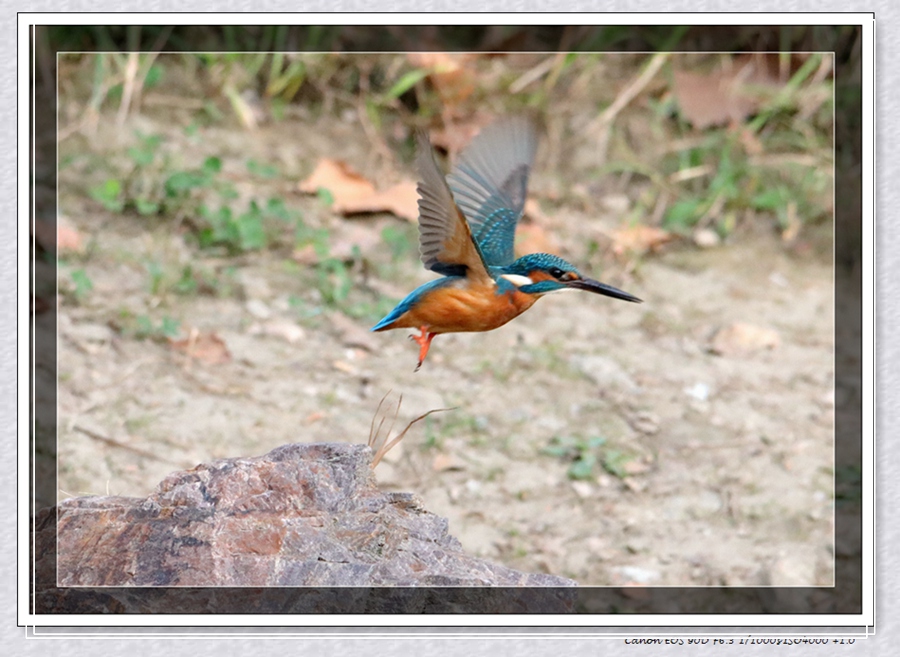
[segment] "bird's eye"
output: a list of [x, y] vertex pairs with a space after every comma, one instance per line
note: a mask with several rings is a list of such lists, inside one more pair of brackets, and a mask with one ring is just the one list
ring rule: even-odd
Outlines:
[[551, 267], [549, 270], [549, 274], [555, 278], [558, 279], [562, 278], [565, 273], [564, 271], [557, 267]]

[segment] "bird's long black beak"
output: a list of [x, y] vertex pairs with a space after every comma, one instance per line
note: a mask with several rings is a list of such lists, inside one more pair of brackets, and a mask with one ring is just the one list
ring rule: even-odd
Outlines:
[[575, 289], [583, 290], [626, 301], [641, 303], [642, 300], [628, 293], [611, 286], [589, 278], [581, 278], [566, 282], [567, 287]]

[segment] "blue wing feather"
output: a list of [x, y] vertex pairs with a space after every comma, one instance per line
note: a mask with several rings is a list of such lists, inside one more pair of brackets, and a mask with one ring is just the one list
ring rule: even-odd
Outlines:
[[458, 163], [447, 179], [457, 205], [466, 217], [474, 239], [481, 249], [485, 263], [489, 266], [505, 266], [514, 260], [514, 241], [516, 225], [522, 214], [526, 198], [528, 178], [536, 148], [537, 138], [533, 124], [525, 118], [519, 117], [488, 125], [463, 152]]

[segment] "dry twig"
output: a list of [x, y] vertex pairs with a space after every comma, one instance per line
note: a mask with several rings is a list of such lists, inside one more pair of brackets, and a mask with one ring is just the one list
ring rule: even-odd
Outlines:
[[393, 439], [389, 439], [391, 433], [402, 403], [402, 393], [399, 397], [393, 418], [386, 434], [382, 440], [379, 436], [386, 417], [382, 417], [376, 430], [375, 420], [379, 413], [385, 400], [390, 395], [391, 389], [381, 399], [372, 420], [367, 444], [375, 453], [370, 467], [374, 469], [388, 452], [401, 441], [413, 425], [434, 413], [454, 410], [454, 408], [433, 409], [415, 418]]

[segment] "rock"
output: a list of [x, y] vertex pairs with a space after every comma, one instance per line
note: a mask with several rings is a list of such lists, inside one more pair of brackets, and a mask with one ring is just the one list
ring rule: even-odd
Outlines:
[[698, 247], [705, 248], [711, 248], [719, 245], [721, 242], [719, 235], [713, 229], [700, 229], [693, 234], [693, 240]]
[[684, 392], [695, 399], [702, 401], [706, 401], [710, 395], [710, 387], [706, 384], [702, 382], [697, 382], [692, 386], [684, 388]]
[[262, 320], [266, 320], [270, 318], [273, 313], [266, 303], [256, 298], [251, 298], [246, 302], [245, 306], [249, 314], [258, 319]]
[[[167, 476], [147, 499], [119, 497], [82, 497], [60, 502], [56, 510], [44, 510], [35, 523], [38, 533], [38, 571], [52, 570], [56, 561], [60, 587], [125, 587], [109, 593], [126, 608], [136, 600], [128, 587], [243, 587], [331, 587], [572, 587], [576, 582], [552, 575], [524, 573], [467, 555], [448, 530], [448, 521], [425, 510], [412, 494], [380, 492], [370, 466], [371, 450], [359, 444], [286, 444], [261, 457], [218, 460]], [[477, 602], [496, 612], [532, 605], [546, 613], [564, 613], [573, 609], [574, 595], [562, 597], [552, 588], [545, 597], [533, 589], [520, 596], [507, 588], [507, 597], [488, 595]], [[66, 607], [97, 604], [96, 596], [108, 590], [86, 593], [77, 589], [57, 589], [53, 583], [44, 589], [45, 601], [71, 595]], [[288, 588], [283, 608], [298, 609], [326, 604], [321, 597], [302, 603], [295, 589]], [[414, 607], [423, 603], [422, 597], [389, 595]], [[58, 562], [53, 552], [56, 535], [54, 517], [58, 518]], [[163, 596], [152, 600], [164, 610]]]
[[280, 320], [276, 319], [260, 323], [261, 322], [257, 322], [248, 327], [247, 334], [255, 336], [262, 335], [276, 337], [280, 338], [292, 344], [296, 344], [305, 338], [306, 334], [302, 327], [289, 320]]
[[594, 495], [594, 488], [589, 482], [581, 481], [573, 481], [571, 484], [572, 489], [580, 499], [587, 499]]
[[773, 329], [742, 322], [736, 322], [718, 330], [713, 337], [709, 345], [709, 351], [715, 354], [726, 356], [740, 355], [747, 354], [764, 349], [774, 349], [780, 345], [780, 335]]
[[624, 581], [640, 584], [649, 584], [660, 579], [660, 573], [652, 569], [635, 566], [622, 566], [614, 569], [614, 572], [620, 574]]

